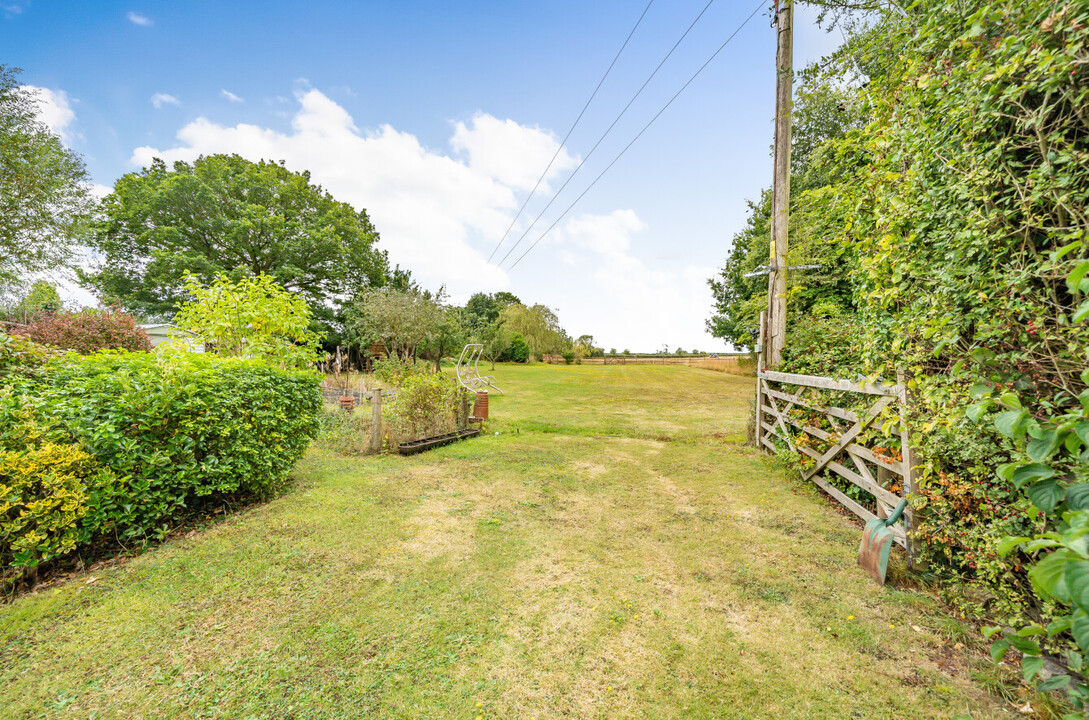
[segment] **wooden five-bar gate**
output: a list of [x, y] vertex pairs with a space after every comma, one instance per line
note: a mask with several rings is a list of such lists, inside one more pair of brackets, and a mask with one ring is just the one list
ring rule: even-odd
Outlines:
[[[803, 464], [802, 478], [814, 483], [863, 520], [888, 517], [891, 511], [914, 487], [914, 461], [911, 449], [908, 419], [908, 391], [903, 376], [894, 384], [879, 384], [765, 370], [762, 358], [758, 361], [755, 438], [758, 446], [776, 453], [778, 441], [792, 452], [812, 459], [812, 465]], [[871, 510], [827, 481], [830, 473], [860, 488], [873, 498]], [[906, 550], [911, 561], [910, 533], [912, 525], [912, 513], [909, 505], [901, 522], [891, 527], [894, 540]], [[867, 446], [864, 436], [876, 436]], [[836, 407], [837, 402], [851, 407]], [[881, 431], [867, 433], [870, 428]], [[824, 397], [833, 394], [831, 401]]]

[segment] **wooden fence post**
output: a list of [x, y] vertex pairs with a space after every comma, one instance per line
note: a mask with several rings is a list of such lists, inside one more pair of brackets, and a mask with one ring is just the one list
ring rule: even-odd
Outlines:
[[[915, 493], [916, 477], [915, 459], [911, 444], [911, 437], [909, 421], [909, 405], [910, 395], [908, 387], [908, 375], [902, 370], [897, 370], [897, 379], [900, 389], [899, 393], [901, 446], [901, 457], [903, 473], [903, 497]], [[904, 528], [907, 535], [906, 550], [906, 557], [908, 568], [913, 567], [915, 562], [911, 534], [913, 527], [913, 512], [909, 504], [903, 515]]]
[[372, 422], [371, 445], [371, 450], [376, 453], [380, 452], [382, 448], [382, 415], [381, 410], [382, 398], [382, 390], [376, 388], [372, 393]]
[[466, 429], [468, 422], [468, 415], [469, 413], [467, 395], [464, 389], [459, 388], [459, 396], [457, 420], [457, 424], [458, 430], [462, 430]]
[[763, 450], [762, 435], [763, 403], [762, 380], [760, 376], [764, 370], [763, 360], [764, 356], [765, 340], [767, 317], [767, 311], [762, 311], [760, 317], [760, 326], [758, 342], [757, 363], [755, 422], [754, 439], [757, 450]]

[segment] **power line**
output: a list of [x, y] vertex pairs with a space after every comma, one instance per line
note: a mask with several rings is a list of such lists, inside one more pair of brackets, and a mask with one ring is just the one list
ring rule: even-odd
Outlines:
[[763, 7], [764, 3], [761, 1], [756, 8], [711, 56], [671, 98], [609, 164], [542, 234], [537, 239], [532, 245], [524, 251], [506, 271], [511, 272], [529, 252], [533, 250], [542, 239], [554, 228], [581, 199], [609, 170], [677, 98], [702, 72]]
[[623, 109], [576, 167], [571, 174], [533, 221], [499, 262], [501, 266], [528, 234], [583, 166], [597, 148], [636, 100], [681, 43], [710, 7], [714, 0], [709, 1], [658, 65]]
[[489, 256], [488, 263], [503, 243], [520, 216], [551, 168], [564, 146], [608, 76], [636, 30], [649, 10], [655, 0], [649, 0], [641, 15], [607, 69], [562, 141], [557, 148], [553, 156], [513, 219], [511, 224], [501, 238]]

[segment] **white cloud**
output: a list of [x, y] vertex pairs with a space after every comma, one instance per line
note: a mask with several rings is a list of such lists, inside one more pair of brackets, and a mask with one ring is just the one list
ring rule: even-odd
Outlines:
[[156, 93], [151, 96], [150, 101], [155, 108], [159, 109], [165, 105], [170, 104], [180, 106], [181, 104], [180, 100], [174, 96], [164, 93]]
[[35, 97], [38, 107], [38, 119], [44, 124], [64, 142], [69, 143], [73, 137], [70, 131], [76, 120], [75, 111], [71, 108], [69, 98], [64, 90], [53, 90], [24, 84], [23, 91]]
[[[509, 287], [507, 274], [487, 262], [476, 246], [489, 249], [507, 227], [518, 204], [514, 190], [531, 186], [557, 145], [549, 132], [480, 114], [473, 119], [471, 127], [457, 125], [449, 155], [425, 149], [414, 135], [386, 126], [362, 132], [345, 109], [318, 90], [303, 86], [296, 97], [300, 105], [286, 133], [250, 124], [223, 126], [201, 117], [178, 130], [178, 146], [171, 148], [138, 147], [130, 158], [134, 165], [147, 166], [155, 156], [169, 163], [177, 160], [192, 161], [202, 154], [237, 153], [251, 160], [284, 160], [293, 171], [310, 170], [312, 178], [339, 199], [368, 211], [393, 262], [408, 268], [428, 288], [446, 284], [451, 295]], [[565, 167], [571, 163], [569, 156], [560, 154]], [[513, 157], [498, 157], [503, 150]], [[468, 152], [468, 160], [456, 156]]]
[[[542, 170], [556, 154], [559, 143], [553, 134], [536, 127], [523, 126], [510, 119], [500, 120], [490, 115], [479, 113], [471, 119], [472, 128], [458, 121], [451, 144], [455, 151], [466, 154], [471, 168], [514, 188], [532, 190]], [[540, 188], [541, 192], [550, 192], [547, 181], [578, 163], [564, 148], [556, 158]]]
[[134, 24], [143, 27], [148, 27], [153, 25], [154, 21], [148, 17], [132, 11], [127, 12], [127, 19]]
[[225, 89], [221, 89], [220, 95], [231, 102], [236, 103], [242, 103], [245, 101], [240, 97], [229, 91]]
[[113, 192], [113, 187], [104, 185], [97, 183], [90, 183], [88, 187], [91, 195], [95, 198], [100, 200], [104, 198], [108, 195]]
[[23, 12], [24, 8], [30, 4], [28, 0], [17, 0], [14, 2], [6, 2], [0, 3], [0, 9], [4, 12], [7, 17], [14, 17], [19, 15]]
[[653, 269], [632, 252], [632, 237], [649, 229], [633, 210], [617, 210], [607, 215], [580, 215], [568, 221], [557, 235], [557, 242], [575, 246], [589, 255], [579, 262], [588, 275], [593, 294], [563, 315], [574, 333], [580, 328], [593, 328], [596, 340], [607, 347], [620, 346], [633, 342], [631, 338], [642, 338], [644, 350], [656, 349], [668, 342], [672, 350], [679, 341], [685, 349], [720, 347], [722, 342], [713, 340], [703, 332], [703, 322], [713, 302], [706, 281], [714, 272], [714, 268], [690, 265], [677, 270]]

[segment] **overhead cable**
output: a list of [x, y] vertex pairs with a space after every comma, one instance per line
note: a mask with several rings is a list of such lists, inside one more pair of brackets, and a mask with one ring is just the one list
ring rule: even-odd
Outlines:
[[488, 263], [501, 246], [544, 179], [576, 127], [611, 71], [650, 8], [655, 0], [649, 0], [642, 13], [587, 101], [556, 150], [550, 161], [525, 199], [511, 223], [489, 256]]
[[623, 149], [544, 232], [506, 270], [511, 272], [521, 261], [570, 211], [588, 191], [592, 188], [643, 134], [665, 111], [720, 53], [733, 39], [756, 15], [764, 5], [762, 0], [754, 10], [712, 55], [670, 99]]
[[681, 43], [710, 7], [714, 0], [709, 1], [650, 75], [588, 152], [537, 216], [499, 262], [501, 266], [527, 235], [575, 176], [651, 81]]

